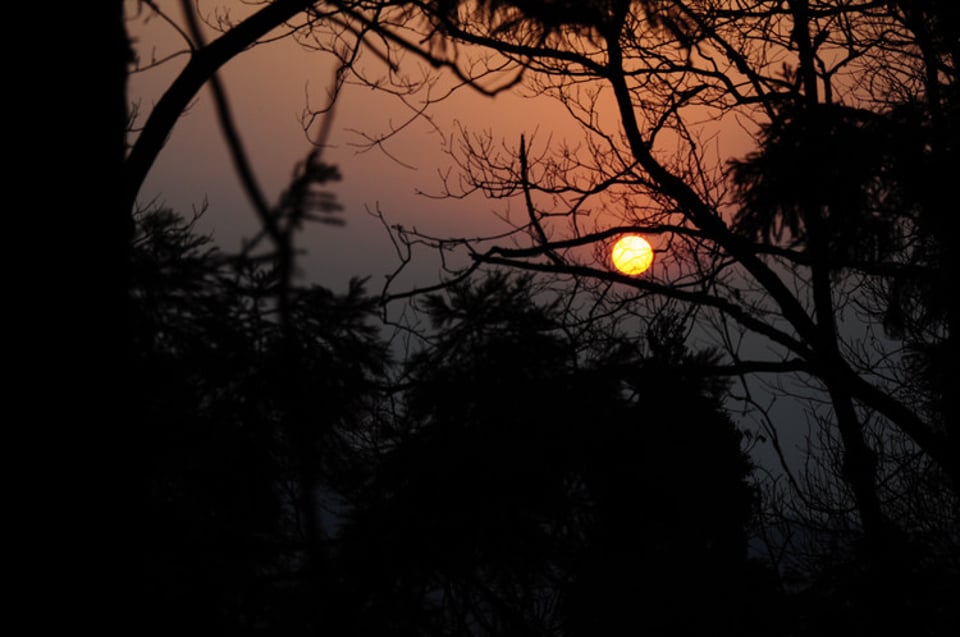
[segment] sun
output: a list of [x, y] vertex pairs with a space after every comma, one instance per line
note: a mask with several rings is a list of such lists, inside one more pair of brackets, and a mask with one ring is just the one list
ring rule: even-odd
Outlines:
[[644, 272], [651, 266], [654, 256], [652, 247], [643, 237], [636, 235], [627, 235], [620, 239], [614, 246], [612, 252], [612, 260], [615, 267], [624, 274], [631, 275], [638, 275]]

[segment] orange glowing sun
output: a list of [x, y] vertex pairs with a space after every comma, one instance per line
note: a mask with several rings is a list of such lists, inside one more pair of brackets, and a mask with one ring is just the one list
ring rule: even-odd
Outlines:
[[654, 256], [652, 247], [645, 239], [637, 235], [627, 235], [619, 240], [614, 246], [612, 252], [612, 260], [615, 267], [624, 274], [631, 275], [638, 275], [644, 272], [651, 266]]

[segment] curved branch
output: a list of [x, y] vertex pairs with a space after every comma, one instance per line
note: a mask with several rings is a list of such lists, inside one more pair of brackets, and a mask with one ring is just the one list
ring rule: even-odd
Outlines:
[[594, 279], [618, 283], [666, 297], [698, 305], [712, 307], [730, 316], [739, 323], [781, 345], [808, 361], [815, 357], [815, 353], [802, 342], [749, 314], [742, 308], [724, 299], [703, 293], [686, 291], [670, 286], [609, 271], [578, 265], [562, 265], [522, 261], [496, 256], [502, 250], [495, 248], [486, 253], [473, 255], [474, 260], [484, 263], [531, 271], [589, 277]]
[[[809, 316], [800, 302], [771, 268], [759, 258], [752, 243], [734, 234], [708, 204], [689, 185], [658, 162], [643, 138], [635, 115], [629, 89], [621, 72], [622, 54], [616, 41], [610, 40], [610, 68], [607, 77], [613, 88], [625, 133], [633, 155], [663, 194], [671, 198], [693, 223], [743, 267], [770, 295], [780, 308], [782, 314], [809, 348], [794, 349], [812, 363], [823, 381], [838, 380], [845, 383], [852, 396], [888, 418], [906, 433], [950, 474], [956, 484], [960, 484], [960, 464], [944, 447], [944, 442], [915, 413], [900, 402], [856, 374], [844, 359], [829, 343], [815, 321]], [[765, 330], [757, 330], [769, 336]]]
[[[239, 178], [248, 198], [256, 213], [262, 226], [273, 242], [278, 245], [283, 242], [283, 235], [256, 179], [233, 118], [228, 99], [218, 73], [213, 73], [209, 79], [214, 99], [216, 112], [225, 139], [230, 149], [230, 154]], [[180, 0], [189, 29], [196, 46], [200, 47], [204, 46], [204, 38], [191, 0]]]
[[465, 74], [463, 70], [453, 61], [439, 58], [430, 54], [417, 44], [411, 42], [371, 20], [356, 10], [344, 7], [344, 11], [353, 18], [364, 25], [365, 30], [375, 33], [386, 41], [394, 43], [404, 50], [415, 55], [434, 68], [449, 70], [462, 82], [482, 94], [491, 97], [517, 86], [523, 80], [525, 68], [521, 67], [514, 76], [502, 84], [488, 88], [477, 83], [476, 79]]
[[488, 254], [514, 258], [530, 257], [545, 254], [551, 251], [588, 245], [623, 234], [630, 233], [659, 234], [678, 234], [696, 237], [701, 237], [701, 232], [688, 228], [663, 224], [652, 226], [633, 225], [612, 227], [602, 231], [582, 235], [572, 239], [548, 242], [528, 248], [509, 248], [497, 247], [491, 248]]
[[151, 168], [180, 116], [203, 85], [228, 61], [253, 44], [261, 37], [312, 5], [314, 0], [276, 0], [228, 31], [221, 37], [196, 51], [188, 63], [157, 103], [125, 161], [122, 198], [127, 212], [132, 211], [138, 194]]
[[[530, 189], [528, 160], [526, 146], [525, 136], [521, 134], [520, 143], [520, 175], [524, 198], [531, 224], [536, 233], [541, 245], [546, 247], [549, 243], [546, 233], [537, 216], [536, 210], [532, 200]], [[563, 260], [551, 249], [545, 247], [545, 253], [550, 260], [558, 265], [563, 265]]]

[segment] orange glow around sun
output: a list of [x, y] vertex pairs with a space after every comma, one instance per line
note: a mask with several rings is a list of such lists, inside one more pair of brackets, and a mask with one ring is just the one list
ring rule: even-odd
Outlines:
[[632, 276], [641, 274], [651, 266], [654, 256], [652, 247], [643, 237], [636, 235], [627, 235], [619, 240], [614, 246], [611, 255], [614, 266], [622, 273]]

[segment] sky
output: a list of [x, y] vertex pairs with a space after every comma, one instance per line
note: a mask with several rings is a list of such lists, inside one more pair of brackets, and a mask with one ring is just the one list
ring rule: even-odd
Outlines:
[[[506, 204], [477, 194], [464, 200], [431, 198], [418, 193], [441, 193], [443, 175], [457, 172], [453, 161], [444, 151], [459, 123], [475, 132], [488, 131], [495, 142], [515, 147], [523, 132], [536, 150], [578, 134], [561, 105], [547, 97], [531, 97], [515, 91], [489, 98], [465, 88], [430, 109], [431, 120], [415, 120], [379, 148], [366, 147], [363, 136], [377, 137], [408, 120], [411, 112], [399, 100], [374, 89], [351, 82], [339, 95], [323, 160], [338, 166], [343, 180], [328, 187], [343, 207], [344, 226], [310, 224], [297, 236], [297, 245], [306, 252], [298, 261], [304, 283], [315, 283], [342, 293], [352, 277], [369, 277], [368, 292], [376, 295], [400, 262], [386, 227], [369, 211], [380, 210], [388, 224], [399, 224], [436, 237], [469, 237], [501, 234], [510, 228], [501, 218]], [[249, 157], [268, 200], [277, 201], [296, 165], [312, 148], [301, 123], [304, 110], [324, 104], [335, 63], [329, 54], [309, 51], [289, 37], [255, 47], [231, 60], [221, 73]], [[260, 229], [257, 219], [240, 186], [213, 113], [210, 89], [204, 88], [177, 125], [140, 192], [140, 204], [160, 204], [183, 214], [206, 207], [199, 229], [210, 233], [223, 249], [230, 253]], [[804, 448], [817, 450], [807, 409], [816, 408], [829, 420], [829, 405], [790, 397], [820, 392], [792, 377], [751, 377], [751, 396], [766, 410], [794, 469], [804, 469]], [[175, 30], [161, 20], [131, 17], [128, 27], [143, 62], [167, 56], [183, 48]], [[163, 65], [131, 76], [128, 96], [140, 105], [140, 123], [185, 63], [186, 56], [178, 56]], [[437, 283], [443, 273], [435, 253], [424, 249], [417, 253], [407, 275], [394, 284], [393, 292]], [[729, 121], [719, 130], [717, 153], [720, 158], [742, 157], [751, 150], [751, 138]], [[778, 460], [769, 439], [750, 448], [752, 460], [775, 475], [779, 473]], [[742, 429], [756, 431], [756, 414], [730, 413]], [[223, 4], [242, 8], [240, 0], [201, 0], [201, 8]], [[178, 0], [158, 0], [158, 4], [179, 18]], [[684, 422], [654, 423], [681, 428]]]
[[[329, 187], [343, 207], [344, 227], [310, 224], [298, 238], [298, 245], [307, 251], [300, 261], [304, 280], [342, 291], [351, 276], [369, 276], [371, 291], [378, 291], [386, 275], [400, 265], [386, 228], [369, 212], [379, 209], [389, 224], [399, 224], [438, 236], [472, 236], [501, 233], [508, 228], [498, 216], [505, 210], [502, 202], [488, 201], [477, 195], [466, 200], [440, 200], [417, 193], [438, 194], [442, 189], [441, 175], [452, 169], [452, 161], [442, 150], [448, 139], [436, 131], [451, 131], [458, 122], [477, 132], [489, 130], [496, 140], [516, 146], [522, 132], [535, 144], [563, 136], [570, 126], [559, 104], [547, 98], [537, 99], [511, 94], [490, 98], [465, 88], [429, 110], [436, 128], [424, 120], [415, 121], [384, 144], [384, 150], [365, 148], [363, 135], [378, 136], [410, 118], [410, 110], [398, 100], [366, 86], [347, 85], [338, 99], [323, 160], [338, 165], [343, 179]], [[324, 103], [334, 68], [331, 55], [307, 50], [289, 38], [253, 47], [227, 64], [221, 74], [247, 152], [269, 202], [275, 202], [288, 182], [295, 166], [312, 149], [301, 120], [304, 110]], [[223, 248], [232, 249], [257, 231], [257, 221], [234, 173], [213, 112], [210, 90], [205, 87], [171, 134], [140, 193], [140, 203], [158, 202], [184, 214], [207, 205], [201, 224]], [[175, 31], [161, 20], [131, 19], [129, 25], [142, 64], [182, 49]], [[181, 55], [160, 66], [131, 76], [128, 93], [132, 102], [139, 101], [140, 123], [187, 59]], [[439, 263], [426, 252], [414, 261], [409, 283], [437, 280]], [[172, 16], [179, 17], [178, 2], [165, 2]]]
[[[455, 174], [451, 159], [443, 150], [457, 124], [474, 133], [489, 132], [495, 142], [515, 147], [524, 133], [532, 154], [567, 139], [574, 142], [582, 136], [563, 106], [550, 97], [530, 97], [530, 89], [521, 87], [491, 98], [465, 87], [428, 110], [432, 123], [418, 119], [385, 143], [383, 149], [364, 147], [364, 135], [375, 137], [410, 119], [410, 108], [386, 93], [353, 83], [345, 86], [338, 99], [323, 160], [337, 165], [344, 179], [330, 188], [343, 206], [344, 227], [311, 225], [299, 236], [299, 245], [308, 252], [300, 261], [305, 281], [344, 290], [351, 275], [370, 276], [372, 292], [399, 263], [388, 234], [381, 222], [367, 212], [380, 208], [389, 224], [400, 224], [436, 236], [471, 236], [502, 233], [509, 228], [500, 218], [506, 211], [506, 202], [486, 200], [479, 194], [462, 201], [440, 200], [416, 194], [441, 192], [443, 174]], [[252, 48], [231, 60], [220, 72], [247, 152], [269, 202], [277, 200], [297, 163], [312, 149], [302, 124], [303, 111], [325, 104], [335, 63], [331, 54], [308, 50], [287, 36]], [[184, 214], [207, 203], [202, 224], [225, 249], [237, 246], [257, 230], [256, 220], [234, 173], [213, 112], [210, 88], [204, 88], [178, 123], [140, 193], [140, 203], [160, 202]], [[136, 2], [128, 0], [129, 28], [142, 65], [184, 50], [182, 39], [166, 21], [135, 12]], [[131, 75], [129, 97], [139, 105], [141, 123], [188, 58], [182, 54], [155, 68]], [[720, 157], [743, 156], [753, 143], [733, 121], [718, 125], [721, 136], [717, 151]], [[437, 260], [425, 252], [414, 260], [409, 281], [435, 282], [439, 274]], [[200, 1], [202, 15], [210, 17], [218, 7], [229, 7], [234, 20], [253, 10], [239, 0]], [[182, 22], [179, 0], [157, 2], [172, 19]], [[382, 67], [373, 55], [362, 54], [358, 65], [377, 74]], [[437, 95], [452, 82], [446, 74], [432, 92]], [[611, 110], [609, 127], [619, 129], [619, 120]], [[217, 35], [208, 29], [208, 41]]]
[[[368, 292], [376, 295], [400, 262], [386, 228], [370, 211], [380, 210], [389, 224], [399, 224], [435, 236], [461, 237], [498, 234], [510, 229], [501, 218], [506, 204], [477, 195], [464, 200], [434, 199], [417, 193], [440, 193], [443, 175], [453, 168], [451, 158], [444, 154], [445, 134], [459, 122], [475, 132], [489, 131], [495, 140], [515, 147], [522, 132], [535, 149], [577, 133], [564, 109], [551, 98], [525, 96], [515, 91], [490, 98], [464, 88], [429, 110], [433, 122], [415, 121], [385, 143], [384, 150], [365, 148], [362, 135], [378, 136], [410, 118], [410, 110], [396, 99], [365, 86], [348, 84], [339, 96], [323, 160], [338, 165], [343, 179], [329, 186], [343, 208], [344, 227], [310, 223], [297, 237], [297, 245], [306, 252], [298, 261], [303, 283], [316, 283], [342, 293], [352, 277], [369, 277]], [[275, 202], [289, 181], [295, 166], [312, 148], [301, 123], [304, 110], [324, 103], [334, 67], [330, 54], [309, 51], [288, 37], [249, 49], [229, 62], [221, 74], [245, 147], [268, 201]], [[238, 182], [215, 118], [209, 88], [204, 88], [178, 123], [140, 192], [140, 204], [161, 204], [183, 214], [207, 206], [198, 227], [229, 252], [258, 231], [257, 219]], [[128, 3], [129, 29], [143, 65], [184, 49], [175, 30], [161, 20], [134, 16], [135, 3]], [[183, 54], [155, 68], [131, 75], [128, 92], [132, 102], [139, 102], [140, 123], [186, 61]], [[392, 291], [435, 284], [441, 276], [441, 264], [433, 252], [421, 250]], [[787, 447], [800, 444], [806, 431], [795, 403], [771, 404], [773, 416], [796, 424], [785, 430]], [[751, 148], [742, 131], [728, 126], [717, 150], [721, 156], [740, 156]], [[222, 5], [240, 11], [244, 5], [236, 0], [200, 3], [203, 12]], [[157, 2], [176, 19], [181, 19], [178, 0]]]

